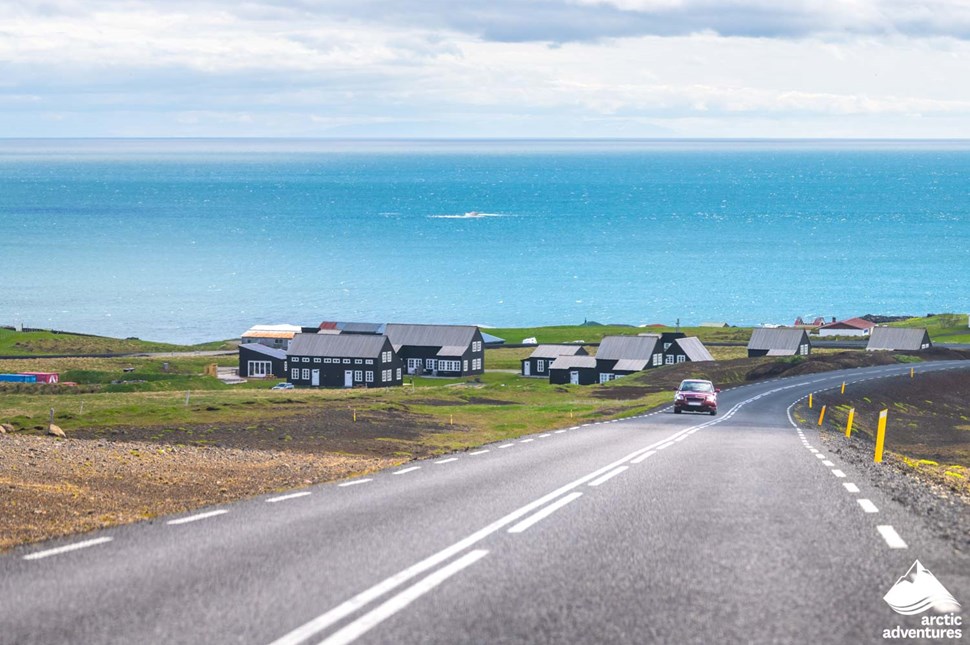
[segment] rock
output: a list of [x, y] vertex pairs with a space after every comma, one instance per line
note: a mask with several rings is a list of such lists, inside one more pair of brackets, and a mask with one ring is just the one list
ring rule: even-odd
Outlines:
[[10, 424], [4, 423], [0, 425], [0, 434], [7, 433], [13, 433], [15, 430], [14, 426]]
[[60, 437], [65, 439], [66, 436], [63, 430], [58, 426], [54, 424], [49, 424], [48, 435]]

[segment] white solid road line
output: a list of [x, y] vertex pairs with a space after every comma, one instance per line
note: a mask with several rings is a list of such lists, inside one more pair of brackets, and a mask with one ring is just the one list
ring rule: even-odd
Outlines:
[[436, 464], [446, 464], [451, 462], [458, 461], [458, 457], [454, 457], [452, 458], [448, 458], [433, 462]]
[[228, 513], [228, 510], [220, 509], [177, 519], [168, 521], [167, 525], [178, 525], [193, 522]]
[[561, 508], [582, 496], [582, 493], [577, 492], [573, 492], [546, 506], [539, 511], [518, 523], [508, 529], [508, 533], [520, 533], [542, 520]]
[[109, 542], [114, 539], [110, 537], [101, 537], [41, 551], [28, 554], [22, 557], [25, 560], [35, 560], [73, 551]]
[[895, 549], [903, 549], [908, 548], [906, 543], [899, 535], [891, 525], [880, 525], [876, 528], [889, 547]]
[[861, 491], [860, 490], [856, 484], [852, 483], [844, 483], [843, 485], [849, 493], [858, 493]]
[[676, 442], [682, 441], [682, 440], [686, 439], [688, 435], [686, 434], [676, 438], [675, 441]]
[[395, 475], [399, 475], [404, 474], [415, 471], [421, 468], [420, 466], [412, 466], [414, 467], [405, 468], [401, 470], [393, 472], [392, 474]]
[[268, 503], [275, 503], [279, 502], [311, 495], [311, 492], [307, 491], [299, 492], [272, 498], [264, 500]]
[[474, 550], [466, 554], [457, 560], [429, 575], [417, 583], [406, 589], [355, 621], [349, 624], [321, 642], [321, 645], [345, 645], [352, 642], [383, 621], [399, 611], [452, 576], [476, 562], [488, 554], [488, 550]]
[[490, 452], [490, 450], [488, 449], [484, 449], [482, 450], [475, 451], [467, 453], [469, 456], [473, 456], [483, 454]]
[[338, 487], [345, 487], [362, 484], [368, 482], [373, 481], [372, 478], [365, 478], [363, 479], [358, 479], [338, 484]]
[[656, 453], [653, 449], [647, 452], [632, 460], [630, 463], [634, 464], [638, 464]]
[[662, 450], [669, 447], [673, 445], [673, 442], [669, 442], [661, 445], [657, 447], [657, 450]]
[[863, 499], [857, 499], [857, 501], [862, 508], [866, 513], [878, 513], [878, 508], [868, 499], [861, 498]]
[[628, 469], [628, 466], [620, 466], [593, 481], [588, 484], [588, 486], [595, 487], [600, 485], [604, 483], [615, 476], [618, 475]]

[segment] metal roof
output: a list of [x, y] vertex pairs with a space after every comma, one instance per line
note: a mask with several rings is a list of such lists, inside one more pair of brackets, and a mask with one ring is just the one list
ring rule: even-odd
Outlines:
[[529, 356], [529, 358], [550, 358], [554, 359], [560, 356], [587, 355], [585, 349], [580, 345], [539, 345]]
[[713, 357], [700, 340], [696, 337], [685, 337], [672, 341], [680, 347], [690, 361], [694, 362], [713, 361]]
[[450, 357], [460, 357], [467, 351], [468, 347], [467, 345], [458, 345], [456, 346], [444, 346], [437, 352], [437, 356]]
[[[755, 328], [747, 346], [748, 349], [763, 350], [789, 350], [798, 351], [800, 345], [807, 336], [806, 332], [802, 329], [770, 328]], [[775, 355], [785, 355], [783, 354], [771, 354]]]
[[487, 345], [496, 345], [505, 343], [505, 339], [489, 334], [485, 332], [482, 332], [483, 341]]
[[478, 328], [474, 326], [443, 325], [399, 324], [390, 323], [386, 325], [386, 334], [390, 339], [395, 348], [406, 345], [424, 347], [467, 346], [471, 343]]
[[861, 330], [870, 329], [876, 326], [876, 324], [864, 319], [858, 317], [821, 325], [819, 329], [859, 329]]
[[924, 343], [931, 343], [926, 328], [899, 328], [878, 326], [872, 329], [866, 349], [870, 351], [885, 350], [906, 350], [919, 351]]
[[649, 360], [655, 352], [660, 338], [653, 336], [607, 336], [602, 339], [596, 354], [597, 359], [611, 360], [634, 359], [644, 359]]
[[278, 359], [285, 359], [287, 354], [285, 350], [269, 347], [260, 343], [244, 343], [239, 346], [241, 350], [243, 348]]
[[375, 358], [379, 356], [385, 345], [386, 336], [359, 334], [338, 335], [334, 334], [297, 334], [290, 345], [288, 356], [313, 356]]
[[771, 349], [767, 351], [767, 356], [792, 356], [799, 352], [797, 349]]
[[616, 371], [640, 371], [646, 369], [649, 363], [649, 361], [645, 359], [622, 359], [617, 361], [612, 369]]
[[550, 370], [580, 368], [596, 368], [596, 361], [595, 357], [589, 356], [558, 356], [549, 367]]

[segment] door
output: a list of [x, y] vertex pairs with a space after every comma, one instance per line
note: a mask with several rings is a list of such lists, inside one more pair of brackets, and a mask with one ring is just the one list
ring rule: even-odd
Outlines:
[[319, 387], [320, 383], [320, 369], [313, 369], [312, 372], [311, 382], [311, 386]]
[[344, 387], [350, 388], [353, 387], [353, 370], [345, 370]]
[[573, 384], [579, 384], [579, 372], [577, 371], [571, 371], [570, 374], [570, 383]]
[[523, 372], [524, 376], [531, 376], [531, 362], [527, 361], [523, 363]]

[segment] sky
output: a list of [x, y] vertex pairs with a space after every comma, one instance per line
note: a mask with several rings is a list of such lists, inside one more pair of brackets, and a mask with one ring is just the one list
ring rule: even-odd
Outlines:
[[0, 0], [0, 137], [247, 137], [748, 138], [970, 138], [970, 0], [163, 0], [36, 0], [28, 2]]

